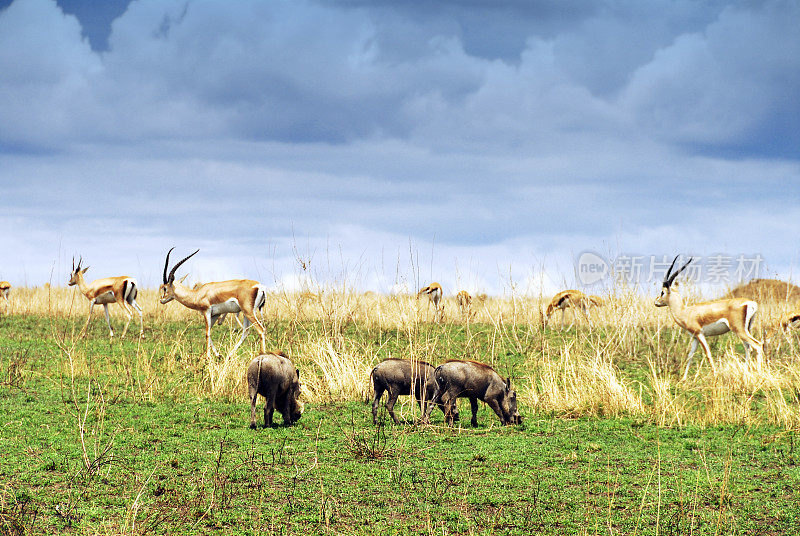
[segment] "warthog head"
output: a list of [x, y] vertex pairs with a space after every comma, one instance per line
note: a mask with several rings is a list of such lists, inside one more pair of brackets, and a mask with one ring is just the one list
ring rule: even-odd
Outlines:
[[509, 416], [509, 423], [515, 425], [522, 424], [523, 417], [518, 413], [517, 395], [516, 390], [511, 389], [511, 380], [509, 376], [505, 381], [505, 387], [506, 395], [504, 398], [502, 403], [504, 412]]
[[283, 418], [289, 417], [292, 423], [299, 421], [302, 415], [304, 409], [303, 404], [300, 400], [301, 385], [299, 377], [299, 369], [296, 369], [296, 376], [295, 380], [290, 387], [287, 393], [287, 399], [290, 415]]

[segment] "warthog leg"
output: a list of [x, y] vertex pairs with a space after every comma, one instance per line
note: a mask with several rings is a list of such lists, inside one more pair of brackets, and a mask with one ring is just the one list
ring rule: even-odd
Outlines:
[[469, 397], [470, 402], [472, 414], [471, 424], [474, 428], [478, 426], [477, 416], [478, 408], [478, 399], [475, 397]]

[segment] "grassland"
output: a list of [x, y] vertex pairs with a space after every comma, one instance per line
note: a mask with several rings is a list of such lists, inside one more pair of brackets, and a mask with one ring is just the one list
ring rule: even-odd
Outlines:
[[[269, 341], [296, 359], [303, 379], [306, 411], [297, 426], [250, 431], [243, 371], [258, 346], [252, 335], [236, 355], [205, 360], [202, 320], [176, 304], [157, 306], [152, 292], [142, 292], [146, 331], [140, 339], [136, 325], [124, 340], [109, 341], [103, 317], [97, 313], [85, 337], [78, 336], [86, 313], [84, 299], [64, 289], [18, 289], [0, 322], [0, 524], [0, 534], [793, 534], [800, 533], [797, 431], [800, 427], [800, 377], [796, 337], [770, 331], [784, 306], [761, 307], [759, 333], [769, 339], [767, 364], [760, 372], [742, 365], [740, 343], [728, 335], [712, 342], [722, 366], [715, 377], [704, 363], [686, 384], [677, 382], [688, 341], [648, 299], [620, 293], [595, 317], [595, 326], [562, 331], [542, 326], [541, 300], [529, 298], [489, 299], [464, 315], [450, 302], [444, 324], [434, 324], [427, 305], [405, 296], [386, 297], [334, 291], [273, 295], [265, 316]], [[450, 358], [470, 358], [492, 363], [503, 375], [511, 375], [520, 395], [524, 425], [500, 428], [491, 410], [481, 407], [479, 427], [444, 428], [441, 413], [434, 413], [433, 426], [413, 425], [419, 411], [405, 400], [399, 412], [409, 423], [371, 425], [368, 374], [375, 362], [390, 356], [411, 356], [437, 363]], [[230, 320], [213, 334], [223, 353], [236, 342], [238, 326]]]

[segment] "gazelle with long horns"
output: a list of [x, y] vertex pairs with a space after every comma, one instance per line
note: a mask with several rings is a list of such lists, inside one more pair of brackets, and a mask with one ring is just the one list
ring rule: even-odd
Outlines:
[[174, 299], [186, 307], [203, 313], [206, 326], [206, 356], [210, 358], [212, 348], [215, 354], [220, 355], [211, 340], [211, 327], [216, 323], [220, 323], [228, 313], [244, 313], [244, 319], [242, 335], [231, 353], [235, 352], [244, 340], [250, 326], [254, 325], [260, 336], [262, 354], [266, 352], [265, 329], [255, 314], [256, 310], [264, 307], [266, 300], [266, 290], [258, 281], [241, 279], [206, 283], [196, 288], [190, 288], [175, 280], [175, 272], [185, 262], [200, 251], [198, 250], [176, 263], [168, 273], [170, 253], [174, 250], [174, 246], [167, 254], [163, 275], [163, 282], [159, 290], [159, 303], [166, 304]]
[[757, 354], [757, 364], [760, 371], [763, 359], [763, 344], [749, 332], [758, 307], [755, 301], [743, 298], [729, 298], [687, 306], [683, 302], [682, 297], [671, 287], [677, 276], [693, 261], [691, 257], [678, 271], [672, 271], [679, 256], [676, 256], [663, 280], [661, 293], [655, 301], [655, 307], [668, 307], [675, 322], [693, 336], [685, 370], [682, 380], [686, 381], [693, 359], [693, 355], [699, 343], [711, 365], [713, 371], [716, 375], [716, 369], [706, 337], [716, 336], [732, 331], [739, 337], [744, 344], [747, 362], [749, 363], [750, 351], [753, 347]]
[[117, 302], [128, 317], [127, 321], [123, 330], [122, 337], [124, 338], [133, 317], [132, 311], [136, 310], [140, 317], [140, 336], [143, 332], [143, 315], [142, 310], [136, 301], [138, 293], [138, 285], [136, 280], [129, 276], [120, 276], [97, 279], [90, 283], [85, 282], [84, 274], [88, 271], [89, 267], [81, 267], [82, 256], [76, 266], [73, 258], [71, 275], [67, 286], [77, 285], [80, 291], [89, 301], [89, 313], [85, 324], [80, 335], [85, 334], [89, 324], [94, 306], [98, 304], [103, 305], [106, 320], [112, 339], [114, 334], [111, 326], [108, 305]]

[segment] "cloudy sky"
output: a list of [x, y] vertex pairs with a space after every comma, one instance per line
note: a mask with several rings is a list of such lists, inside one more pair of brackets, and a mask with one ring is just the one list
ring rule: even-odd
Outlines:
[[575, 284], [574, 258], [591, 250], [607, 257], [687, 254], [764, 257], [761, 275], [799, 278], [800, 259], [800, 3], [795, 1], [589, 0], [480, 1], [324, 0], [310, 1], [0, 0], [0, 221], [5, 237], [0, 258], [0, 277], [17, 285], [65, 282], [72, 255], [81, 255], [95, 277], [127, 273], [146, 286], [158, 285], [165, 252], [174, 245], [178, 256], [202, 249], [185, 267], [196, 281], [250, 276], [273, 286], [295, 286], [305, 278], [381, 291], [439, 280], [447, 291], [538, 292]]

